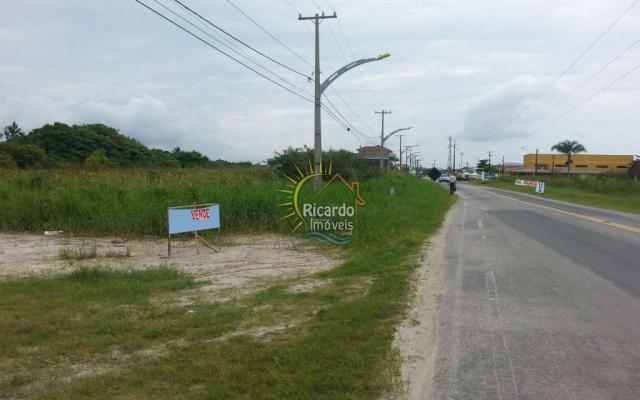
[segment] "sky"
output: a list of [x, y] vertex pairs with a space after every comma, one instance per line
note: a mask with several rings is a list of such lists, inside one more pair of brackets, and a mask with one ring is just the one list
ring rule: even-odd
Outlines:
[[[552, 145], [564, 139], [579, 140], [590, 153], [640, 154], [640, 69], [635, 69], [640, 63], [640, 4], [632, 8], [593, 47], [589, 48], [636, 0], [392, 0], [181, 0], [184, 4], [267, 56], [306, 76], [313, 73], [314, 42], [312, 21], [298, 21], [298, 12], [307, 16], [322, 11], [338, 15], [320, 24], [322, 80], [346, 63], [388, 52], [392, 57], [355, 68], [337, 79], [326, 92], [330, 101], [354, 129], [349, 131], [322, 112], [323, 148], [356, 150], [360, 145], [380, 144], [381, 119], [374, 111], [391, 110], [385, 118], [385, 132], [411, 126], [401, 144], [418, 146], [423, 165], [447, 167], [448, 137], [454, 137], [459, 147], [457, 162], [474, 164], [492, 151], [492, 161], [520, 162], [526, 152], [549, 152]], [[15, 121], [26, 131], [57, 121], [70, 124], [105, 123], [153, 148], [198, 150], [213, 159], [262, 162], [286, 147], [313, 146], [313, 104], [281, 88], [171, 25], [133, 0], [90, 1], [82, 0], [25, 0], [0, 3], [0, 126]], [[254, 68], [305, 97], [314, 90], [307, 79], [225, 39], [221, 33], [202, 23], [188, 19], [205, 32], [254, 60]], [[171, 0], [141, 0], [175, 19], [221, 49], [225, 47], [162, 8], [161, 4], [186, 17], [181, 7]], [[392, 137], [384, 144], [398, 153], [400, 137]], [[236, 9], [233, 4], [259, 24], [264, 31]]]

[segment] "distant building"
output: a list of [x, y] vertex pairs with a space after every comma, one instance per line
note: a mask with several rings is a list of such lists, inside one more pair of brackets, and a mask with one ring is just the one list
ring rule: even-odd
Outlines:
[[386, 168], [390, 160], [395, 160], [395, 156], [393, 153], [393, 151], [385, 147], [378, 145], [373, 146], [362, 146], [358, 148], [358, 154], [363, 158], [367, 160], [374, 160], [379, 163], [381, 158], [383, 159], [383, 163]]
[[[586, 154], [573, 154], [571, 158], [572, 162], [569, 169], [569, 173], [574, 174], [592, 174], [615, 173], [628, 173], [636, 158], [632, 155], [608, 155]], [[565, 174], [568, 172], [567, 165], [567, 156], [564, 154], [537, 154], [537, 172], [540, 174]], [[527, 154], [523, 156], [523, 167], [513, 169], [509, 172], [516, 174], [530, 174], [535, 172], [536, 154]]]

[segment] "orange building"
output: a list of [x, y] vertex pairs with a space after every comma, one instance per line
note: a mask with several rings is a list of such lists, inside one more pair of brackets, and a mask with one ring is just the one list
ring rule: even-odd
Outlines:
[[[633, 164], [635, 159], [634, 155], [607, 155], [585, 154], [575, 154], [571, 156], [572, 162], [568, 171], [572, 174], [589, 174], [612, 173], [626, 173]], [[537, 154], [538, 173], [567, 173], [567, 156], [564, 154]], [[531, 173], [535, 171], [536, 154], [527, 154], [523, 156], [523, 168], [517, 171], [517, 173]]]

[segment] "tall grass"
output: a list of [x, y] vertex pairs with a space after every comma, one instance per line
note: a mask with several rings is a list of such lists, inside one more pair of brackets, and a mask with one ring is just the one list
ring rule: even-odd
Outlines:
[[161, 235], [166, 233], [166, 213], [169, 206], [209, 203], [220, 203], [222, 228], [226, 231], [284, 231], [284, 224], [279, 218], [277, 189], [281, 187], [281, 179], [276, 173], [264, 168], [222, 168], [218, 169], [138, 169], [95, 171], [75, 170], [39, 171], [0, 171], [0, 229], [6, 231], [21, 231], [40, 232], [44, 230], [60, 230], [78, 234]]

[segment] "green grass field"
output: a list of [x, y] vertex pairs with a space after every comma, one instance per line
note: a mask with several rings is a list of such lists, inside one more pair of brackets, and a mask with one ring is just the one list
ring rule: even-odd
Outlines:
[[198, 169], [130, 169], [108, 170], [92, 172], [78, 169], [46, 171], [0, 171], [0, 231], [39, 232], [46, 230], [59, 230], [78, 235], [164, 235], [166, 231], [166, 213], [169, 206], [196, 204], [215, 202], [220, 204], [223, 224], [226, 231], [284, 231], [285, 224], [277, 218], [277, 190], [282, 184], [281, 178], [269, 169], [253, 167], [239, 168]]
[[[444, 189], [435, 184], [407, 176], [393, 175], [362, 183], [362, 193], [368, 204], [361, 209], [352, 244], [344, 248], [344, 265], [313, 276], [320, 284], [311, 291], [298, 292], [287, 290], [299, 281], [286, 281], [237, 301], [200, 302], [186, 306], [166, 301], [204, 284], [167, 266], [135, 272], [116, 272], [90, 268], [51, 278], [33, 277], [0, 283], [0, 398], [39, 398], [54, 399], [87, 398], [336, 399], [375, 399], [397, 388], [398, 358], [392, 347], [394, 330], [406, 310], [411, 278], [418, 265], [417, 256], [425, 239], [438, 228], [453, 200]], [[247, 186], [229, 182], [227, 187], [236, 187], [240, 193], [226, 194], [224, 199], [246, 199], [235, 206], [232, 201], [222, 210], [237, 207], [234, 212], [247, 224], [237, 229], [278, 230], [279, 209], [272, 216], [271, 192], [280, 182], [269, 175], [267, 179], [245, 176]], [[124, 184], [124, 196], [133, 200], [156, 189], [173, 194], [176, 188], [150, 182], [143, 171], [131, 180], [148, 183], [137, 189], [127, 187], [123, 176], [109, 184], [111, 191]], [[294, 326], [266, 340], [245, 333], [251, 330], [285, 321], [298, 321]], [[14, 204], [7, 196], [7, 186], [23, 185], [21, 191], [28, 193], [31, 177], [25, 174], [3, 183], [3, 203]], [[93, 198], [80, 181], [73, 189], [58, 187], [69, 199]], [[12, 222], [8, 227], [35, 230], [46, 226], [34, 217], [25, 226]], [[90, 175], [92, 188], [100, 191], [97, 200], [113, 196], [100, 186], [98, 176]], [[110, 224], [105, 217], [95, 217], [101, 224], [98, 233], [112, 233], [118, 223]], [[79, 231], [92, 231], [68, 210], [72, 225]], [[153, 234], [160, 226], [147, 230], [136, 224], [125, 232]], [[190, 186], [175, 171], [175, 185]], [[101, 209], [83, 200], [76, 200], [87, 209]], [[211, 172], [194, 172], [205, 182]], [[246, 210], [261, 217], [255, 220], [243, 214]], [[32, 190], [50, 196], [43, 188], [37, 187]], [[389, 195], [389, 187], [395, 187], [395, 195]], [[64, 177], [51, 180], [60, 184]], [[117, 206], [136, 209], [136, 205]], [[57, 220], [47, 214], [46, 221]]]
[[[545, 192], [544, 197], [591, 206], [633, 213], [640, 213], [640, 183], [634, 181], [625, 177], [620, 178], [600, 176], [594, 176], [583, 179], [575, 177], [570, 178], [562, 177], [545, 177], [539, 179], [545, 181]], [[535, 194], [534, 188], [514, 185], [515, 179], [537, 180], [533, 177], [520, 177], [506, 176], [496, 180], [483, 182], [475, 181], [471, 182], [524, 193]]]

